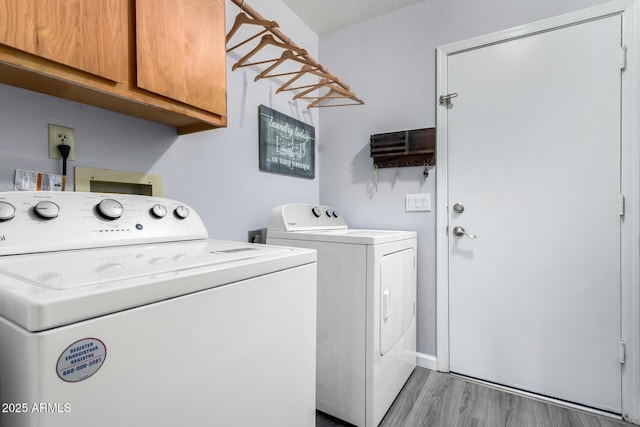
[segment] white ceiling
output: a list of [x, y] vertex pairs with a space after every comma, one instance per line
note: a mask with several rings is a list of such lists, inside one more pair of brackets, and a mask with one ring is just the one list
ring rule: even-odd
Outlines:
[[308, 26], [318, 34], [322, 34], [366, 20], [421, 1], [423, 0], [283, 0]]

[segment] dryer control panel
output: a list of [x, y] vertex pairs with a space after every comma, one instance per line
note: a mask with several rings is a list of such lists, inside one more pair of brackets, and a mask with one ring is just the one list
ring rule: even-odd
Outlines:
[[347, 229], [347, 223], [340, 213], [335, 209], [328, 206], [303, 204], [285, 204], [277, 207], [273, 209], [270, 215], [268, 227], [268, 231], [286, 231], [288, 232], [295, 231], [328, 230]]
[[198, 214], [190, 207], [174, 200], [150, 196], [72, 192], [26, 192], [0, 192], [0, 255], [9, 255], [149, 243], [191, 240], [208, 238], [208, 233]]

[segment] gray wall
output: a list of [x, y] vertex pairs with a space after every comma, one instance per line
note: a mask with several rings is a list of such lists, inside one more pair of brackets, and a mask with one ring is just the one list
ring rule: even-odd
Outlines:
[[[174, 128], [92, 107], [0, 84], [0, 191], [13, 190], [15, 168], [60, 174], [60, 162], [48, 159], [47, 138], [47, 123], [53, 123], [75, 128], [76, 160], [68, 165], [155, 173], [163, 175], [164, 195], [192, 205], [201, 214], [212, 238], [247, 240], [247, 230], [265, 227], [270, 210], [276, 205], [292, 201], [314, 203], [318, 201], [318, 169], [314, 181], [260, 172], [258, 168], [258, 105], [263, 104], [306, 122], [316, 127], [316, 137], [320, 138], [318, 112], [306, 110], [306, 102], [292, 102], [290, 94], [275, 95], [278, 84], [267, 79], [254, 83], [256, 70], [245, 67], [231, 73], [230, 68], [238, 58], [230, 54], [228, 58], [228, 128], [178, 137]], [[250, 5], [267, 18], [278, 20], [282, 31], [318, 58], [318, 37], [279, 0], [251, 0]], [[227, 27], [231, 25], [240, 8], [227, 1]]]
[[[269, 211], [275, 205], [288, 202], [322, 203], [339, 208], [353, 227], [411, 229], [419, 232], [419, 265], [418, 340], [419, 352], [435, 356], [435, 213], [404, 213], [404, 194], [422, 192], [431, 193], [434, 203], [434, 169], [424, 182], [421, 167], [379, 170], [378, 190], [374, 191], [372, 165], [368, 150], [368, 140], [371, 133], [435, 126], [435, 50], [438, 46], [601, 3], [597, 0], [427, 0], [395, 12], [317, 38], [280, 0], [250, 0], [250, 4], [268, 19], [277, 19], [282, 30], [344, 81], [367, 103], [363, 106], [307, 111], [305, 102], [295, 103], [288, 94], [274, 94], [278, 84], [267, 79], [254, 84], [255, 70], [247, 69], [231, 72], [230, 67], [237, 58], [229, 55], [228, 73], [229, 127], [224, 129], [177, 137], [173, 128], [107, 111], [6, 86], [0, 84], [0, 191], [12, 190], [15, 168], [54, 172], [61, 166], [47, 156], [47, 122], [76, 128], [77, 160], [69, 165], [160, 173], [164, 179], [165, 196], [178, 199], [194, 206], [203, 217], [212, 238], [245, 240], [247, 230], [266, 226]], [[316, 126], [318, 164], [314, 181], [258, 172], [257, 106], [264, 104]], [[239, 8], [227, 1], [227, 27], [231, 25]]]
[[323, 135], [320, 153], [320, 202], [339, 207], [352, 226], [366, 228], [417, 229], [419, 242], [418, 297], [418, 351], [429, 356], [421, 361], [433, 362], [436, 351], [435, 211], [428, 213], [405, 213], [404, 208], [404, 194], [422, 192], [431, 193], [435, 205], [435, 169], [424, 182], [421, 167], [378, 170], [378, 191], [374, 191], [372, 162], [369, 156], [368, 141], [370, 134], [391, 131], [435, 126], [436, 95], [435, 90], [435, 49], [439, 46], [602, 3], [598, 0], [426, 0], [403, 9], [320, 37], [320, 60], [330, 65], [332, 72], [351, 84], [352, 90], [367, 103], [363, 106], [322, 110], [320, 114]]

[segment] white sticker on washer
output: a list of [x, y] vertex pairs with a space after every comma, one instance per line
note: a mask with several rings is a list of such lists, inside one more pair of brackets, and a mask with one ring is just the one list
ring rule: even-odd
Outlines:
[[85, 338], [75, 342], [66, 348], [60, 356], [57, 362], [56, 368], [58, 377], [67, 382], [77, 382], [85, 380], [97, 372], [101, 367], [105, 361], [107, 352], [106, 347], [101, 340], [94, 338]]

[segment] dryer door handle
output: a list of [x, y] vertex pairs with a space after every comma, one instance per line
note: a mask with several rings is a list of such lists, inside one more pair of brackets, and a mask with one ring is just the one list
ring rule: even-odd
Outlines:
[[391, 294], [390, 290], [386, 289], [385, 291], [384, 289], [382, 296], [383, 300], [382, 301], [383, 321], [385, 321], [386, 322], [389, 318], [391, 314]]

